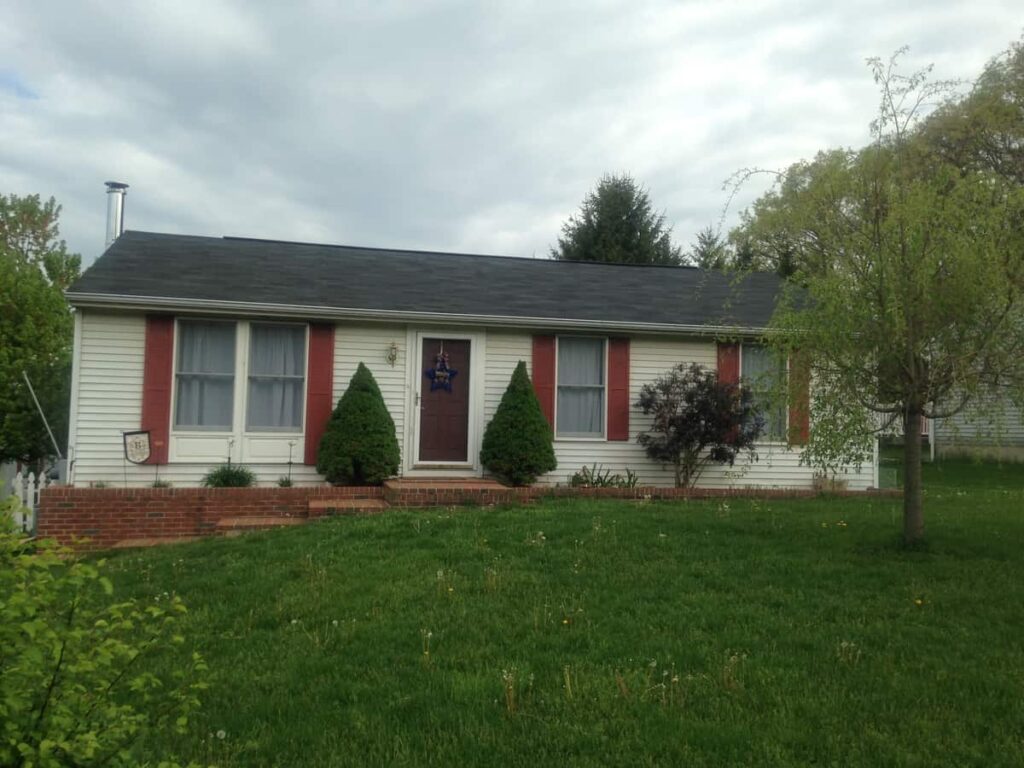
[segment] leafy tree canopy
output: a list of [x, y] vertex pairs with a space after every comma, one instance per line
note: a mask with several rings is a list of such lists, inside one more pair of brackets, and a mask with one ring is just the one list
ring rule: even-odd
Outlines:
[[[956, 155], [934, 135], [937, 123], [922, 120], [925, 105], [947, 99], [935, 120], [968, 110], [979, 122], [972, 134], [1001, 131], [1007, 116], [986, 117], [984, 111], [972, 111], [972, 99], [952, 96], [950, 83], [929, 81], [928, 70], [906, 76], [898, 72], [898, 54], [888, 61], [869, 61], [881, 94], [880, 114], [872, 125], [874, 143], [860, 150], [832, 150], [789, 169], [751, 211], [747, 231], [764, 243], [774, 238], [793, 248], [792, 275], [807, 290], [789, 293], [773, 320], [775, 340], [784, 348], [803, 351], [813, 363], [812, 436], [803, 458], [825, 468], [866, 459], [879, 420], [901, 419], [906, 435], [920, 435], [922, 418], [954, 415], [975, 397], [1002, 385], [1024, 394], [1024, 191], [1009, 162], [981, 161], [985, 153]], [[920, 441], [910, 439], [905, 452], [904, 541], [919, 542], [924, 530], [920, 483]]]
[[551, 250], [552, 257], [559, 260], [665, 265], [678, 265], [684, 262], [680, 248], [671, 242], [671, 227], [666, 226], [664, 214], [655, 214], [647, 191], [628, 175], [605, 175], [583, 202], [580, 211], [564, 224], [557, 248]]
[[54, 448], [24, 382], [23, 372], [28, 374], [62, 448], [66, 445], [70, 382], [70, 366], [73, 330], [72, 316], [62, 293], [80, 273], [80, 257], [67, 251], [64, 241], [59, 239], [58, 221], [60, 208], [53, 199], [44, 202], [37, 196], [0, 195], [0, 461], [18, 460], [34, 465], [54, 454]]

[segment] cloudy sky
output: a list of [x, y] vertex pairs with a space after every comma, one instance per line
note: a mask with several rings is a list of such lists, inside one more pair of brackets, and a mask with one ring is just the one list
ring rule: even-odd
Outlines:
[[[54, 196], [63, 204], [62, 234], [88, 264], [103, 248], [106, 179], [130, 183], [126, 227], [134, 229], [545, 257], [562, 224], [604, 172], [629, 172], [648, 189], [684, 246], [702, 226], [719, 221], [726, 198], [722, 181], [743, 166], [782, 167], [825, 146], [863, 144], [878, 99], [863, 59], [909, 45], [908, 69], [934, 62], [936, 77], [972, 79], [990, 57], [1020, 35], [1024, 20], [1020, 1], [811, 2], [460, 2], [436, 0], [277, 3], [213, 0], [132, 3], [0, 1], [0, 192]], [[760, 188], [751, 185], [739, 200], [742, 207]]]

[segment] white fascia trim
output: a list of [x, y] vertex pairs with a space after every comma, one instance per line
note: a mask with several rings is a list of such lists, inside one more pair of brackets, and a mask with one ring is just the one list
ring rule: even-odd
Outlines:
[[535, 317], [519, 317], [391, 310], [327, 307], [197, 299], [134, 296], [68, 292], [67, 297], [72, 306], [147, 311], [191, 311], [204, 314], [245, 315], [316, 319], [352, 319], [391, 322], [400, 321], [419, 321], [451, 324], [583, 330], [628, 331], [656, 334], [735, 335], [754, 337], [763, 335], [767, 329], [755, 327], [650, 323]]

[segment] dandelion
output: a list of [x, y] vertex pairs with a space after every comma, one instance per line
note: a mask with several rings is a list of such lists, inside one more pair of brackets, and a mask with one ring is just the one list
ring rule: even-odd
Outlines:
[[332, 626], [337, 627], [339, 623], [337, 619], [331, 621], [332, 625]]
[[568, 618], [563, 618], [562, 623], [563, 625], [567, 625], [570, 623], [570, 619]]
[[216, 732], [216, 736], [219, 740], [223, 740], [226, 738], [226, 734], [225, 730], [221, 729]]
[[919, 607], [923, 606], [925, 602], [923, 598], [919, 597], [914, 600], [915, 605]]
[[299, 622], [298, 621], [297, 619], [292, 619], [290, 623], [292, 624], [290, 625], [295, 625]]

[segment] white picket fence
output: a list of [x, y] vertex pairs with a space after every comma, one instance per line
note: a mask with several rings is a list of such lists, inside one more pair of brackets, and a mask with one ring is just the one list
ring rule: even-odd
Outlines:
[[15, 513], [15, 521], [27, 534], [35, 531], [35, 517], [41, 490], [55, 483], [47, 478], [45, 474], [41, 474], [37, 477], [35, 473], [29, 472], [26, 476], [21, 473], [16, 474], [11, 482], [11, 491], [19, 500], [22, 506], [20, 511]]

